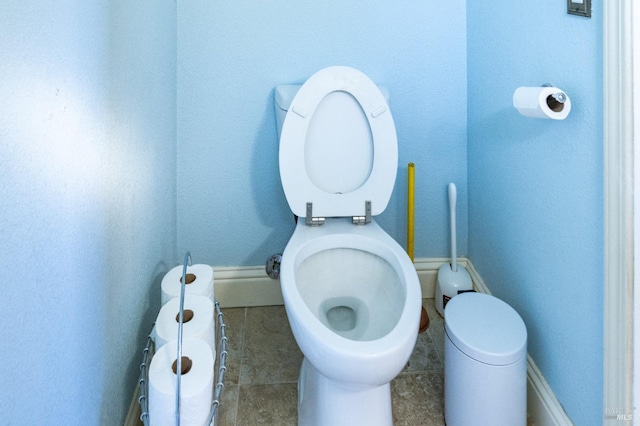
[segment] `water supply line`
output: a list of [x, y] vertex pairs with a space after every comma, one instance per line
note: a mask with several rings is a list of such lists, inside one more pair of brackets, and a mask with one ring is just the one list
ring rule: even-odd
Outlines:
[[282, 260], [282, 254], [274, 254], [266, 261], [265, 266], [265, 271], [269, 277], [276, 280], [279, 279], [280, 271], [280, 267]]

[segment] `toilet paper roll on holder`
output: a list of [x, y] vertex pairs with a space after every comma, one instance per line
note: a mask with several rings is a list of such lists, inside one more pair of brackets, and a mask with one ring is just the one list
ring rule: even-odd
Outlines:
[[522, 116], [533, 118], [537, 118], [559, 120], [563, 120], [567, 117], [571, 110], [572, 102], [569, 96], [561, 89], [550, 84], [542, 84], [544, 85], [528, 87], [523, 86], [516, 89], [513, 96], [513, 105]]

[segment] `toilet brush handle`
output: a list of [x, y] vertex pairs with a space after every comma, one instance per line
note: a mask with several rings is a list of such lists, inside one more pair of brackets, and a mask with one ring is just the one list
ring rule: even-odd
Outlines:
[[449, 183], [448, 188], [448, 196], [450, 211], [450, 218], [451, 240], [451, 266], [453, 273], [458, 271], [457, 261], [456, 242], [456, 204], [457, 194], [456, 187], [454, 183]]

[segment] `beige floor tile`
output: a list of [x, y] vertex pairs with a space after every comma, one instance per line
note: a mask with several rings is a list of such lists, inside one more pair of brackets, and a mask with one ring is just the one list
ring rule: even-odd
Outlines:
[[413, 425], [435, 426], [444, 425], [444, 377], [442, 372], [426, 372], [418, 374], [404, 374], [399, 376], [391, 383], [394, 425], [398, 426], [405, 425]]
[[221, 397], [221, 405], [220, 403], [216, 424], [219, 426], [234, 426], [236, 423], [238, 404], [238, 399], [239, 387], [236, 383], [231, 385], [225, 385]]
[[244, 345], [242, 357], [239, 384], [279, 383], [296, 382], [303, 357], [293, 337], [283, 305], [274, 307], [259, 307], [247, 309]]
[[427, 311], [430, 319], [430, 324], [429, 328], [426, 332], [431, 338], [431, 342], [435, 351], [438, 355], [442, 364], [444, 364], [444, 319], [437, 313], [435, 306], [435, 299], [423, 299], [423, 305]]
[[223, 312], [225, 326], [225, 330], [227, 337], [227, 350], [228, 354], [227, 361], [227, 370], [225, 374], [225, 385], [233, 384], [237, 384], [239, 380], [241, 361], [243, 350], [245, 331], [245, 324], [246, 308], [234, 308], [230, 309], [224, 309]]
[[402, 373], [409, 373], [423, 371], [443, 371], [444, 367], [442, 360], [435, 347], [431, 333], [428, 331], [420, 334], [419, 333], [415, 346], [408, 363]]
[[297, 383], [284, 383], [280, 384], [240, 385], [239, 403], [236, 426], [272, 425], [285, 426], [289, 425], [293, 426], [297, 425]]

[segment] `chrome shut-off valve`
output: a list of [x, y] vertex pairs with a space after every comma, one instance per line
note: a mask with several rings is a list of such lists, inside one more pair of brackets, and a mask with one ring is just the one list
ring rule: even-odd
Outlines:
[[280, 266], [282, 259], [282, 254], [274, 254], [266, 261], [265, 268], [267, 274], [270, 278], [275, 279], [279, 279], [280, 270]]

